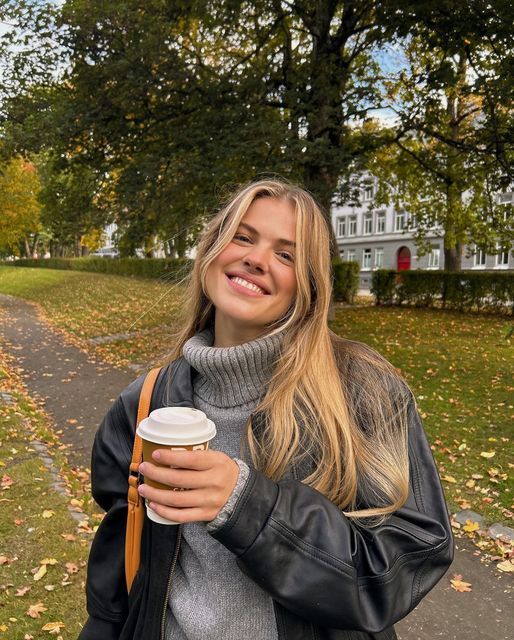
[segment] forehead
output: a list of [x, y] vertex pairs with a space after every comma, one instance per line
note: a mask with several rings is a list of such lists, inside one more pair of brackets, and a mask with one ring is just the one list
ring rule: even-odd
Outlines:
[[240, 221], [240, 226], [247, 227], [251, 227], [251, 231], [257, 232], [261, 235], [281, 240], [287, 243], [294, 243], [296, 236], [296, 218], [294, 206], [289, 200], [264, 197], [254, 200]]

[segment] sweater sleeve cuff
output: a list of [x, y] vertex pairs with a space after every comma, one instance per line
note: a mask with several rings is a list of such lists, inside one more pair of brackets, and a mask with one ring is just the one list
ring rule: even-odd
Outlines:
[[227, 522], [231, 515], [239, 498], [243, 491], [249, 476], [250, 472], [248, 465], [243, 461], [236, 458], [235, 460], [239, 467], [239, 475], [235, 486], [227, 501], [214, 519], [207, 523], [206, 529], [209, 533], [213, 533], [218, 530]]

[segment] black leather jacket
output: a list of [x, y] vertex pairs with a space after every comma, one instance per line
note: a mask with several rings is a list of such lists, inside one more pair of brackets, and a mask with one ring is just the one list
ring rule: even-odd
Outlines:
[[[273, 597], [279, 640], [393, 640], [396, 636], [392, 625], [409, 613], [444, 574], [453, 558], [453, 543], [447, 510], [438, 474], [413, 399], [409, 411], [410, 421], [409, 450], [411, 475], [409, 500], [379, 528], [360, 529], [323, 495], [297, 480], [272, 481], [254, 469], [230, 519], [213, 536], [237, 556], [239, 568]], [[126, 592], [124, 573], [124, 540], [127, 510], [127, 472], [131, 457], [139, 396], [143, 380], [141, 376], [124, 390], [104, 418], [95, 438], [92, 463], [92, 485], [94, 498], [107, 513], [96, 534], [89, 557], [87, 581], [87, 604], [89, 618], [80, 635], [80, 640], [162, 640], [168, 593], [172, 587], [172, 568], [176, 562], [182, 526], [161, 526], [145, 518], [141, 550], [141, 564], [129, 596]], [[161, 371], [153, 393], [151, 410], [167, 405], [193, 406], [193, 369], [182, 357]], [[169, 401], [165, 403], [165, 388], [168, 368], [172, 367], [172, 383]]]

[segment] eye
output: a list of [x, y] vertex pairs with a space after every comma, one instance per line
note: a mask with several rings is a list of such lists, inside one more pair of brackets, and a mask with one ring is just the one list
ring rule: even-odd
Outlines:
[[287, 252], [279, 252], [279, 255], [284, 256], [288, 261], [293, 262], [294, 260], [294, 256], [291, 254]]
[[242, 234], [237, 234], [232, 238], [235, 239], [242, 239], [244, 241], [250, 241], [250, 239], [246, 236]]

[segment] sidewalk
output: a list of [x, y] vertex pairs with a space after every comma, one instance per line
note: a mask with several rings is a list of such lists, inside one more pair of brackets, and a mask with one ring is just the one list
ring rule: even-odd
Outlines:
[[[34, 305], [9, 296], [0, 295], [0, 306], [6, 311], [10, 321], [0, 328], [0, 346], [15, 357], [21, 369], [30, 395], [44, 402], [44, 408], [53, 418], [56, 430], [62, 429], [62, 441], [73, 444], [75, 463], [87, 466], [95, 431], [101, 419], [120, 391], [137, 376], [131, 371], [125, 372], [95, 361], [76, 347], [65, 343], [61, 333], [56, 333], [38, 318]], [[500, 573], [473, 555], [477, 549], [467, 540], [457, 540], [454, 563], [442, 580], [414, 611], [397, 625], [399, 640], [431, 640], [438, 637], [447, 640], [509, 640], [514, 637], [514, 588], [512, 575]], [[464, 581], [472, 584], [472, 592], [459, 593], [452, 589], [449, 581], [454, 573], [461, 574]]]

